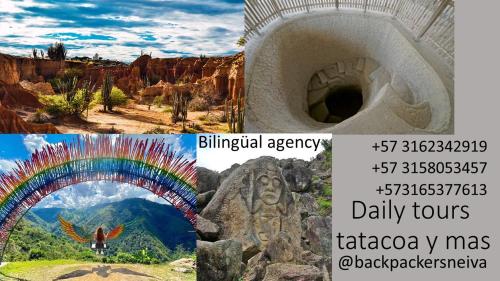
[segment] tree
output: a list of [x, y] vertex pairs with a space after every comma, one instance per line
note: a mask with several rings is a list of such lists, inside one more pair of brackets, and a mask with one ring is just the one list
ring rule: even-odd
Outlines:
[[38, 50], [34, 48], [32, 50], [33, 58], [36, 59], [38, 58]]
[[97, 53], [93, 56], [93, 60], [96, 61], [100, 60], [99, 54]]
[[172, 107], [171, 120], [175, 125], [178, 121], [182, 121], [183, 132], [184, 130], [185, 132], [185, 123], [187, 119], [188, 108], [191, 92], [175, 91], [174, 92], [172, 96]]
[[58, 60], [62, 61], [66, 59], [67, 55], [67, 51], [66, 48], [62, 42], [57, 42], [50, 46], [49, 46], [47, 54], [51, 60]]
[[236, 42], [237, 46], [242, 47], [244, 47], [246, 43], [246, 39], [244, 37], [240, 37], [237, 42], [237, 44]]

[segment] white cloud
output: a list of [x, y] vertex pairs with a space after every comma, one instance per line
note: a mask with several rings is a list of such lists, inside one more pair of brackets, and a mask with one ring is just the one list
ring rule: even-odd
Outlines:
[[[237, 46], [236, 41], [244, 34], [243, 11], [243, 4], [232, 4], [216, 1], [203, 4], [219, 8], [234, 9], [241, 6], [241, 12], [222, 14], [195, 14], [173, 9], [153, 16], [146, 14], [131, 15], [109, 14], [93, 16], [92, 14], [85, 15], [86, 19], [105, 20], [123, 20], [129, 23], [144, 23], [144, 17], [148, 16], [148, 21], [152, 26], [134, 26], [125, 28], [117, 27], [106, 27], [97, 29], [84, 26], [64, 25], [72, 20], [62, 20], [25, 12], [24, 8], [41, 5], [37, 2], [33, 1], [16, 2], [0, 0], [0, 10], [9, 11], [7, 15], [2, 15], [0, 23], [0, 36], [8, 36], [1, 39], [5, 44], [0, 48], [0, 52], [27, 57], [31, 52], [32, 46], [39, 46], [45, 48], [58, 38], [47, 38], [46, 34], [61, 33], [73, 33], [85, 35], [96, 34], [114, 37], [117, 41], [95, 39], [61, 38], [68, 46], [72, 45], [77, 48], [70, 48], [68, 52], [69, 57], [80, 56], [92, 56], [97, 53], [104, 58], [130, 62], [136, 59], [142, 51], [149, 53], [156, 57], [198, 56], [202, 54], [209, 56], [221, 55], [236, 51], [243, 51], [243, 48]], [[149, 34], [155, 37], [157, 41], [149, 41], [142, 39], [139, 35]], [[214, 32], [217, 28], [227, 29], [228, 33], [215, 36]], [[96, 5], [92, 3], [80, 3], [75, 6], [92, 8]], [[21, 18], [14, 17], [14, 14], [24, 12]], [[41, 8], [51, 8], [50, 4], [43, 4]], [[7, 37], [13, 35], [21, 37]], [[182, 39], [187, 37], [193, 40]]]
[[91, 3], [82, 3], [80, 4], [73, 4], [74, 7], [91, 8], [96, 8], [97, 6], [95, 4]]
[[16, 160], [10, 160], [0, 159], [0, 172], [6, 173], [17, 167], [16, 162]]
[[[312, 148], [292, 148], [281, 151], [277, 151], [276, 149], [271, 149], [266, 146], [269, 139], [285, 138], [292, 139], [314, 139], [316, 140], [331, 139], [331, 134], [263, 134], [263, 147], [260, 149], [254, 149], [250, 148], [237, 151], [231, 151], [230, 149], [204, 148], [197, 148], [197, 166], [208, 168], [208, 169], [220, 172], [229, 168], [235, 163], [242, 164], [249, 160], [264, 156], [271, 156], [280, 159], [296, 158], [309, 161], [324, 149], [320, 145], [317, 151]], [[225, 139], [234, 139], [239, 138], [243, 135], [231, 134], [219, 135]], [[259, 135], [254, 134], [246, 134], [250, 139]]]
[[42, 3], [37, 1], [31, 0], [21, 0], [23, 1], [15, 0], [17, 1], [9, 0], [2, 0], [0, 3], [0, 11], [12, 14], [25, 12], [24, 8], [34, 7], [43, 8], [51, 8], [55, 6], [52, 4], [46, 3]]
[[34, 153], [36, 150], [40, 150], [45, 146], [49, 144], [46, 140], [46, 135], [33, 134], [29, 134], [28, 136], [27, 134], [23, 141], [25, 146], [30, 153]]
[[36, 208], [84, 208], [93, 206], [98, 204], [116, 202], [131, 198], [143, 198], [155, 202], [163, 204], [168, 204], [168, 202], [162, 198], [160, 198], [149, 191], [129, 184], [104, 181], [92, 181], [70, 186], [49, 195], [36, 205]]

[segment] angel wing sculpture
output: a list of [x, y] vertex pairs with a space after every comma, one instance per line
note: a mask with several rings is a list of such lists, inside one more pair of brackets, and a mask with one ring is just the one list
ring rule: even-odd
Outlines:
[[123, 224], [119, 225], [107, 233], [104, 232], [104, 227], [100, 226], [95, 230], [93, 234], [83, 235], [78, 234], [73, 224], [63, 218], [62, 216], [58, 215], [58, 219], [60, 223], [62, 231], [72, 239], [77, 242], [82, 243], [90, 243], [91, 249], [96, 250], [96, 254], [104, 254], [104, 249], [107, 249], [106, 241], [118, 238], [123, 232], [125, 228]]

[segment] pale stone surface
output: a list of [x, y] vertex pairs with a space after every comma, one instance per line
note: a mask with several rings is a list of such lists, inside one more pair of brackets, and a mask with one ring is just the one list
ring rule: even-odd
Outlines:
[[215, 242], [197, 241], [197, 281], [232, 280], [236, 280], [240, 277], [242, 252], [241, 251], [241, 243], [233, 240], [223, 240]]
[[312, 216], [305, 219], [305, 230], [304, 234], [309, 243], [309, 247], [312, 252], [319, 255], [327, 256], [331, 256], [332, 250], [332, 234], [331, 217]]
[[[345, 134], [393, 133], [398, 134], [423, 133], [449, 133], [452, 117], [451, 96], [437, 72], [416, 48], [415, 44], [395, 26], [393, 20], [388, 17], [352, 12], [319, 11], [306, 14], [291, 16], [273, 23], [263, 30], [263, 35], [253, 37], [246, 45], [246, 80], [247, 102], [245, 128], [246, 132], [329, 132]], [[332, 78], [337, 73], [348, 73], [362, 68], [370, 74], [376, 70], [373, 62], [377, 62], [386, 73], [380, 73], [376, 83], [364, 94], [366, 103], [358, 114], [338, 124], [330, 124], [318, 122], [311, 118], [308, 109], [311, 101], [307, 97], [307, 91], [325, 88], [324, 77]], [[403, 102], [401, 106], [395, 109], [380, 102], [382, 95], [381, 91], [387, 83], [392, 83]], [[425, 102], [428, 106], [412, 110], [413, 106]], [[319, 116], [324, 113], [318, 108], [310, 112]], [[401, 112], [409, 109], [414, 112]], [[358, 59], [367, 59], [363, 63]]]
[[265, 250], [270, 240], [277, 236], [280, 231], [286, 231], [295, 247], [299, 247], [301, 234], [300, 223], [300, 215], [296, 208], [288, 186], [275, 159], [271, 157], [262, 157], [257, 159], [249, 161], [235, 169], [222, 183], [218, 191], [207, 206], [202, 212], [201, 216], [212, 221], [221, 227], [220, 239], [234, 239], [242, 242], [244, 263], [259, 251]]
[[53, 88], [51, 84], [47, 82], [42, 82], [34, 83], [24, 80], [20, 82], [20, 85], [25, 89], [31, 91], [37, 95], [41, 94], [44, 95], [55, 95], [54, 89]]
[[290, 191], [295, 192], [304, 192], [308, 190], [310, 186], [312, 179], [313, 174], [311, 170], [307, 166], [307, 162], [300, 160], [284, 159], [286, 160], [280, 160], [279, 165], [282, 169], [282, 173], [285, 179], [289, 186]]
[[[331, 244], [324, 240], [331, 239], [331, 222], [327, 224], [326, 220], [331, 221], [331, 216], [321, 216], [317, 199], [326, 187], [331, 187], [331, 168], [327, 167], [324, 153], [320, 153], [314, 160], [308, 161], [293, 159], [278, 160], [272, 157], [263, 157], [248, 161], [241, 165], [234, 165], [229, 169], [220, 173], [205, 170], [203, 174], [220, 182], [215, 188], [216, 192], [209, 204], [201, 210], [201, 214], [197, 219], [198, 238], [211, 242], [215, 236], [209, 238], [207, 233], [215, 234], [218, 228], [217, 239], [222, 239], [216, 242], [232, 240], [241, 242], [241, 253], [238, 261], [232, 259], [234, 251], [228, 251], [231, 267], [235, 273], [239, 261], [241, 281], [283, 280], [314, 280], [331, 281], [329, 269], [331, 268]], [[213, 243], [209, 244], [200, 243], [204, 257], [198, 256], [198, 264], [202, 267], [202, 271], [211, 270], [213, 280], [233, 281], [232, 277], [218, 274], [227, 271], [227, 261], [215, 262], [214, 258], [224, 259], [226, 254], [220, 254], [220, 248]], [[279, 264], [279, 267], [268, 269], [272, 264]], [[326, 247], [319, 251], [318, 247]], [[209, 265], [204, 264], [209, 260]]]
[[263, 281], [323, 281], [323, 275], [321, 271], [317, 268], [313, 266], [307, 265], [300, 265], [290, 264], [277, 263], [268, 266], [266, 270], [266, 274]]
[[214, 241], [217, 240], [219, 233], [220, 229], [219, 226], [208, 220], [198, 215], [196, 217], [196, 224], [195, 228], [198, 235], [204, 240], [210, 241]]
[[197, 202], [197, 208], [200, 210], [204, 208], [209, 202], [215, 193], [217, 191], [213, 190], [211, 190], [206, 192], [197, 194], [196, 198]]
[[197, 189], [198, 193], [204, 193], [209, 191], [216, 190], [216, 189], [220, 182], [220, 178], [219, 174], [202, 167], [197, 167], [197, 174], [198, 180]]

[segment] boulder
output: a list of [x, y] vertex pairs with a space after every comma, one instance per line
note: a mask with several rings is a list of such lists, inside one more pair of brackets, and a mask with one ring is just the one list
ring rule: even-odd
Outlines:
[[218, 226], [212, 222], [198, 215], [196, 215], [196, 224], [195, 228], [197, 233], [203, 240], [212, 241], [213, 241], [217, 240], [220, 230], [219, 226]]
[[31, 124], [25, 121], [21, 118], [13, 111], [7, 109], [0, 104], [0, 133], [19, 133], [23, 134], [30, 133], [54, 133], [56, 134], [60, 132], [51, 124]]
[[262, 157], [247, 162], [233, 170], [221, 184], [211, 201], [202, 211], [201, 216], [210, 220], [221, 227], [220, 239], [232, 239], [241, 241], [243, 252], [243, 261], [245, 262], [260, 251], [264, 251], [271, 240], [278, 235], [280, 231], [286, 232], [295, 248], [300, 248], [301, 230], [300, 215], [296, 207], [291, 193], [278, 165], [278, 160], [272, 157]]
[[325, 217], [319, 216], [312, 216], [304, 219], [304, 236], [308, 243], [309, 249], [314, 253], [320, 255], [327, 256], [331, 257], [332, 253], [332, 226], [331, 224], [332, 220], [330, 216]]
[[10, 108], [17, 108], [21, 107], [34, 108], [41, 108], [42, 104], [38, 100], [34, 93], [25, 89], [19, 84], [13, 85], [0, 85], [0, 101], [3, 106]]
[[198, 183], [197, 187], [198, 193], [204, 193], [210, 191], [215, 191], [219, 185], [220, 183], [220, 176], [218, 173], [202, 167], [196, 167], [197, 171]]
[[312, 179], [313, 172], [307, 167], [307, 162], [301, 160], [289, 159], [279, 161], [281, 166], [283, 175], [289, 185], [291, 192], [304, 192], [308, 190], [310, 186]]
[[240, 165], [236, 163], [234, 164], [229, 168], [225, 170], [220, 173], [220, 182], [221, 182], [231, 174], [234, 170], [240, 166]]
[[215, 193], [215, 190], [212, 190], [199, 194], [196, 196], [197, 200], [197, 208], [201, 211], [209, 202]]
[[257, 254], [249, 259], [246, 268], [246, 270], [243, 275], [243, 280], [246, 281], [261, 281], [264, 277], [266, 272], [266, 268], [267, 266], [270, 262], [269, 258], [262, 252], [260, 252]]
[[300, 260], [300, 254], [301, 252], [299, 248], [293, 243], [291, 238], [286, 232], [281, 232], [269, 242], [265, 251], [266, 256], [268, 257], [272, 263], [294, 263]]
[[144, 88], [140, 93], [141, 96], [144, 97], [154, 97], [163, 95], [166, 87], [169, 85], [161, 80], [158, 83], [152, 86]]
[[42, 82], [34, 83], [25, 80], [20, 82], [20, 85], [25, 89], [32, 92], [36, 95], [41, 95], [39, 94], [46, 95], [55, 95], [55, 93], [51, 84], [47, 82]]
[[236, 280], [240, 277], [242, 254], [241, 243], [233, 240], [222, 240], [215, 242], [197, 241], [197, 281], [231, 281]]
[[320, 269], [316, 267], [308, 265], [302, 265], [290, 264], [278, 263], [270, 265], [266, 268], [266, 273], [263, 281], [323, 281], [323, 274]]
[[196, 263], [193, 259], [189, 258], [182, 258], [180, 259], [169, 263], [170, 266], [173, 266], [173, 271], [184, 273], [190, 273], [195, 271], [196, 269]]
[[316, 215], [318, 214], [319, 205], [314, 197], [308, 193], [301, 193], [296, 195], [297, 199], [297, 206], [302, 218], [305, 218], [309, 216]]

